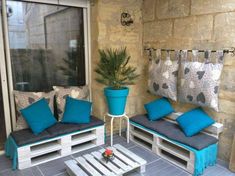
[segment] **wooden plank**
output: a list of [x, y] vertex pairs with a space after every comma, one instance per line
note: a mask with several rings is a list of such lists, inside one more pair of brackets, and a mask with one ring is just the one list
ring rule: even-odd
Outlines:
[[141, 166], [136, 162], [134, 162], [134, 161], [130, 159], [126, 156], [119, 152], [116, 148], [112, 147], [109, 148], [112, 149], [114, 153], [115, 157], [117, 157], [125, 163], [129, 165], [133, 168], [135, 168]]
[[81, 144], [86, 142], [91, 141], [97, 138], [97, 136], [95, 134], [91, 133], [92, 134], [88, 134], [84, 133], [86, 134], [81, 134], [76, 138], [72, 138], [72, 145], [74, 145]]
[[103, 176], [95, 169], [82, 157], [79, 157], [75, 159], [83, 168], [84, 169], [88, 172], [87, 173], [91, 174], [93, 176]]
[[33, 146], [35, 147], [31, 148], [31, 155], [32, 159], [34, 157], [43, 155], [47, 153], [54, 152], [52, 151], [57, 151], [61, 149], [61, 145], [56, 141], [52, 143], [51, 142], [43, 144], [37, 145], [39, 146]]
[[[219, 134], [223, 131], [223, 124], [216, 122], [209, 127], [204, 130], [206, 132], [218, 135]], [[173, 113], [169, 115], [164, 119], [169, 120], [175, 123], [177, 122], [175, 121], [179, 116], [183, 114], [182, 112], [176, 112], [174, 113]]]
[[[122, 169], [126, 171], [124, 172], [129, 171], [132, 169], [129, 165], [128, 165], [123, 162], [116, 157], [110, 162], [112, 162]], [[103, 153], [105, 150], [106, 149], [101, 149], [99, 152]]]
[[149, 136], [148, 136], [143, 133], [139, 132], [135, 130], [132, 130], [130, 133], [135, 136], [151, 144], [153, 144], [153, 140], [149, 139]]
[[115, 176], [115, 175], [114, 173], [110, 171], [95, 159], [94, 158], [92, 155], [88, 154], [82, 156], [84, 157], [84, 158], [98, 170], [103, 174], [109, 176]]
[[[182, 163], [169, 156], [162, 153], [162, 149], [163, 150], [169, 153], [175, 155], [173, 156], [180, 157], [174, 154], [176, 153], [171, 151], [174, 149], [169, 150], [169, 149], [163, 146], [163, 148], [161, 145], [159, 141], [152, 144], [155, 146], [151, 147], [156, 149], [152, 150], [153, 152], [158, 154], [161, 157], [176, 165], [181, 168], [191, 173], [193, 173], [194, 163], [194, 158], [193, 156], [191, 161], [191, 156], [188, 158], [190, 158], [187, 162], [186, 160], [186, 164], [182, 164]], [[156, 136], [161, 139], [165, 140], [175, 145], [177, 145], [171, 142], [171, 141], [167, 139], [157, 135], [152, 132], [150, 132], [140, 127], [138, 127], [133, 124], [131, 124], [131, 125], [141, 129], [147, 132]], [[134, 141], [141, 145], [145, 148], [149, 149], [148, 147], [142, 144], [138, 141], [134, 139]], [[182, 157], [181, 159], [183, 159]]]
[[190, 160], [189, 156], [186, 156], [185, 153], [181, 152], [180, 150], [174, 151], [174, 148], [170, 146], [164, 147], [166, 146], [160, 145], [158, 147], [172, 154], [173, 155], [178, 157], [186, 161], [189, 161]]
[[75, 160], [67, 160], [69, 161], [65, 161], [65, 162], [67, 173], [69, 173], [70, 176], [88, 176], [77, 164]]
[[97, 152], [94, 152], [90, 153], [104, 165], [108, 167], [109, 169], [115, 173], [115, 174], [120, 175], [124, 173], [124, 170], [121, 169], [117, 167], [113, 164], [110, 162], [106, 162], [103, 157], [102, 154], [102, 153], [95, 151]]
[[132, 152], [121, 145], [119, 144], [115, 144], [114, 147], [119, 151], [131, 158], [135, 161], [142, 165], [145, 165], [147, 163], [146, 160], [145, 160], [142, 158], [138, 156]]

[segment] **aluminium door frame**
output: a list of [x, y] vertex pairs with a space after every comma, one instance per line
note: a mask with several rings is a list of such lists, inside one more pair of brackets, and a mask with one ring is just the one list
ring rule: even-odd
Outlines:
[[[91, 54], [90, 23], [90, 0], [17, 0], [19, 1], [26, 2], [39, 3], [57, 5], [61, 5], [73, 7], [78, 7], [83, 8], [84, 31], [84, 38], [85, 58], [85, 68], [86, 84], [88, 85], [90, 92], [89, 97], [90, 101], [92, 97], [91, 92]], [[7, 109], [9, 109], [6, 117], [5, 116], [5, 121], [7, 121], [7, 123], [11, 122], [12, 128], [10, 128], [8, 123], [8, 132], [7, 134], [13, 130], [14, 132], [16, 125], [16, 115], [14, 99], [13, 90], [13, 83], [12, 70], [10, 54], [9, 38], [8, 33], [7, 15], [6, 12], [6, 0], [2, 0], [2, 7], [3, 27], [4, 41], [3, 41], [5, 48], [5, 57], [3, 57], [6, 61], [5, 65], [7, 68], [7, 72], [6, 70], [8, 81], [8, 96], [10, 100], [9, 105]]]
[[12, 129], [11, 126], [11, 121], [10, 116], [11, 118], [9, 103], [10, 103], [9, 100], [8, 84], [7, 75], [7, 71], [5, 65], [6, 65], [5, 58], [4, 42], [3, 37], [2, 18], [0, 15], [0, 70], [1, 74], [0, 75], [2, 90], [3, 105], [4, 113], [5, 124], [6, 134], [7, 135], [6, 137], [9, 135]]

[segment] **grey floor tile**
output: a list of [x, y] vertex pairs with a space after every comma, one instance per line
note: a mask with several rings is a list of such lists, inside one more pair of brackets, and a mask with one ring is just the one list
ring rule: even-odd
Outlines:
[[213, 175], [213, 176], [217, 175], [218, 176], [223, 174], [226, 170], [220, 167], [216, 166], [211, 166], [207, 168], [204, 172], [203, 176], [209, 176]]
[[171, 165], [167, 162], [161, 159], [159, 159], [156, 161], [151, 163], [146, 166], [146, 173], [143, 175], [148, 176], [156, 176], [157, 174], [158, 173], [162, 170], [168, 167], [171, 167]]
[[131, 148], [128, 149], [131, 151], [144, 159], [149, 163], [157, 160], [158, 158], [159, 160], [159, 156], [158, 156], [150, 151], [139, 146], [135, 146]]
[[1, 155], [0, 158], [0, 173], [7, 170], [10, 170], [12, 166], [11, 160], [4, 155]]
[[173, 175], [181, 175], [182, 173], [182, 172], [179, 168], [172, 165], [171, 165], [167, 167], [165, 167], [165, 168], [158, 172], [157, 173], [158, 176], [163, 176], [170, 175], [168, 176]]
[[43, 173], [44, 176], [52, 176], [65, 172], [65, 166], [64, 161], [66, 161], [72, 159], [72, 156], [68, 156], [66, 157], [65, 157], [52, 161], [42, 164], [38, 166], [39, 170]]
[[62, 172], [64, 173], [61, 173], [57, 175], [54, 176], [69, 176], [66, 172]]
[[[115, 135], [113, 138], [113, 144], [120, 144], [127, 148], [129, 148], [135, 146], [137, 145], [135, 143], [131, 141], [128, 143], [127, 142], [126, 138], [118, 136], [119, 135]], [[107, 144], [103, 145], [103, 147], [107, 147], [110, 146], [110, 136], [107, 136], [106, 143]]]
[[16, 171], [10, 170], [6, 170], [8, 171], [2, 172], [0, 174], [0, 176], [43, 176], [40, 171], [39, 171], [37, 167], [33, 167], [31, 168], [30, 168], [22, 170], [14, 170]]
[[176, 175], [173, 176], [191, 176], [193, 175], [186, 172], [182, 171], [182, 172]]
[[126, 176], [143, 176], [145, 174], [141, 174], [135, 171], [131, 172], [123, 175]]

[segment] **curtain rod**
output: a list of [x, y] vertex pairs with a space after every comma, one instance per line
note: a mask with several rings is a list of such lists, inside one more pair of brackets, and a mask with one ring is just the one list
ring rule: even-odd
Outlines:
[[[235, 48], [233, 47], [230, 48], [222, 49], [224, 53], [232, 53], [233, 57], [235, 54]], [[152, 48], [144, 48], [144, 50], [148, 51], [152, 50], [155, 51], [158, 49]], [[177, 51], [174, 49], [161, 49], [161, 51]], [[204, 52], [207, 50], [196, 50], [199, 52]], [[186, 51], [191, 52], [194, 50], [191, 49]], [[211, 52], [217, 52], [217, 50], [211, 50]], [[178, 50], [181, 51], [183, 50]]]

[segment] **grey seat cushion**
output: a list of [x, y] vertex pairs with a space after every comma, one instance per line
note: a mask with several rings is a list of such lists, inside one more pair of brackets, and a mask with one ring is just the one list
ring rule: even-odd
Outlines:
[[181, 143], [189, 146], [198, 150], [200, 150], [207, 147], [208, 146], [217, 142], [218, 141], [216, 138], [203, 133], [200, 133], [191, 137], [189, 137], [185, 136], [185, 135], [178, 125], [162, 119], [155, 121], [149, 121], [146, 115], [138, 115], [131, 118], [130, 121], [134, 122], [138, 124], [156, 132], [170, 139]]
[[102, 125], [105, 123], [101, 120], [93, 116], [91, 116], [91, 122], [87, 124], [74, 124], [62, 123], [58, 123], [47, 129], [48, 133], [52, 136], [50, 137], [55, 137], [61, 135], [73, 132], [83, 130], [97, 126]]
[[14, 139], [17, 145], [20, 146], [28, 144], [31, 144], [40, 141], [48, 139], [59, 136], [60, 135], [66, 134], [78, 131], [83, 130], [94, 127], [99, 126], [104, 124], [105, 123], [101, 120], [93, 116], [91, 116], [91, 122], [87, 124], [69, 124], [57, 123], [51, 127], [47, 129], [41, 133], [37, 135], [34, 135], [30, 129], [25, 129], [17, 131], [12, 132], [11, 135]]
[[22, 129], [24, 130], [15, 131], [11, 133], [11, 135], [14, 139], [17, 145], [20, 146], [36, 142], [37, 141], [46, 140], [46, 139], [50, 138], [50, 135], [46, 130], [41, 133], [38, 135], [34, 135], [31, 130], [32, 129]]

